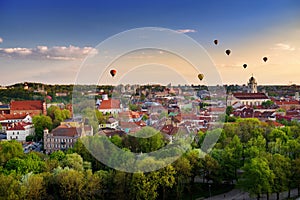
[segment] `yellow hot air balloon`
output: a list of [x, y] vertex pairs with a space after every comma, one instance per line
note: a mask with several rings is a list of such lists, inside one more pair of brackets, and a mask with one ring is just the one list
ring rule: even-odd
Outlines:
[[204, 78], [204, 75], [202, 74], [198, 74], [198, 77], [200, 81]]

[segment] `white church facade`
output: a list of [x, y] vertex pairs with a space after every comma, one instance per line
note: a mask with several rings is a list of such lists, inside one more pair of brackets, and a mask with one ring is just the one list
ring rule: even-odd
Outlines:
[[264, 102], [270, 99], [268, 97], [265, 93], [258, 92], [257, 87], [257, 83], [256, 79], [252, 76], [251, 76], [248, 83], [248, 92], [246, 93], [241, 92], [228, 94], [227, 100], [227, 104], [228, 106], [232, 106], [236, 104], [242, 105], [253, 106], [258, 106], [262, 104]]

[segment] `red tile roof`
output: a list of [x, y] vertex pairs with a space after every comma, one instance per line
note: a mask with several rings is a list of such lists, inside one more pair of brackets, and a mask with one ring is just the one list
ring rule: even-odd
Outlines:
[[11, 111], [18, 110], [43, 110], [43, 101], [39, 100], [26, 100], [22, 101], [11, 101], [10, 106]]
[[272, 125], [276, 127], [283, 127], [284, 125], [278, 122], [274, 121], [268, 121], [266, 122], [270, 125]]
[[32, 125], [32, 123], [19, 122], [20, 123], [17, 123], [7, 129], [8, 130], [25, 130], [25, 126], [30, 125]]
[[295, 100], [288, 100], [290, 101], [282, 100], [284, 101], [279, 100], [275, 100], [275, 103], [278, 105], [295, 105], [299, 104], [299, 101]]
[[179, 128], [177, 127], [172, 126], [174, 125], [164, 125], [162, 129], [161, 128], [161, 132], [169, 135], [174, 135], [178, 132]]
[[140, 114], [138, 112], [130, 111], [130, 114], [132, 118], [139, 118], [140, 116]]
[[109, 100], [104, 100], [102, 101], [100, 107], [99, 105], [99, 109], [119, 109], [120, 107], [120, 102], [119, 100], [111, 99], [107, 99]]
[[225, 112], [226, 108], [224, 107], [209, 107], [208, 110], [210, 112]]
[[137, 125], [143, 127], [147, 125], [144, 121], [141, 120], [137, 122], [133, 122]]
[[238, 99], [268, 99], [268, 97], [264, 94], [266, 93], [233, 93], [233, 96]]
[[1, 115], [0, 113], [0, 120], [4, 120], [17, 119], [23, 119], [28, 115], [24, 113], [25, 114], [21, 114], [17, 113], [15, 114], [5, 114]]
[[70, 137], [74, 137], [78, 135], [80, 135], [81, 131], [81, 129], [77, 129], [76, 127], [69, 127], [65, 125], [61, 125], [59, 126], [50, 132], [54, 135], [52, 136], [59, 136]]

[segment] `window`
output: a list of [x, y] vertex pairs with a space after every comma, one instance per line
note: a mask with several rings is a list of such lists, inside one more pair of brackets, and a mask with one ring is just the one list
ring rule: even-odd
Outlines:
[[18, 136], [16, 136], [16, 139], [18, 139]]
[[19, 132], [17, 132], [17, 135], [19, 135]]

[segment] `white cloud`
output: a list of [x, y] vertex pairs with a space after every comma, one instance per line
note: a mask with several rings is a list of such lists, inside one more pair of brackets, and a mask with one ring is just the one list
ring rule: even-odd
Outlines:
[[80, 60], [87, 56], [89, 54], [97, 54], [98, 52], [97, 50], [91, 47], [84, 47], [82, 48], [70, 45], [71, 46], [56, 46], [52, 47], [42, 46], [38, 46], [34, 48], [20, 48], [22, 47], [14, 48], [0, 48], [0, 56], [5, 56], [17, 58], [19, 57], [24, 58], [24, 57], [30, 59], [40, 59], [61, 60]]
[[3, 38], [0, 37], [0, 43], [4, 42], [3, 41]]
[[3, 52], [7, 53], [8, 54], [13, 54], [24, 55], [28, 55], [32, 53], [32, 50], [27, 48], [23, 48], [17, 47], [19, 48], [8, 48], [0, 49], [0, 51], [3, 50]]
[[277, 43], [276, 45], [275, 43], [275, 47], [271, 49], [278, 50], [293, 51], [296, 50], [295, 47], [293, 47], [288, 44], [281, 43]]
[[176, 30], [176, 32], [181, 33], [193, 33], [198, 32], [196, 30], [192, 29], [178, 29], [180, 30]]
[[48, 51], [48, 47], [46, 46], [37, 46], [37, 50], [38, 50], [43, 53], [43, 52], [47, 52]]

